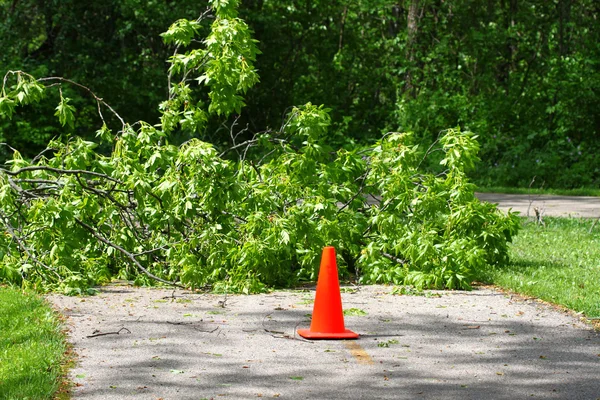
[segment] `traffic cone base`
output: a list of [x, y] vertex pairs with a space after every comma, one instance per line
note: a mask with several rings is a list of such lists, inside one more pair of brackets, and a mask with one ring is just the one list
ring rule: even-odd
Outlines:
[[344, 332], [330, 333], [317, 332], [313, 332], [309, 329], [300, 329], [296, 332], [301, 336], [308, 339], [355, 339], [359, 337], [359, 334], [347, 329], [344, 330]]
[[356, 339], [359, 335], [352, 331], [345, 329], [337, 267], [335, 249], [332, 247], [325, 247], [323, 251], [318, 279], [310, 329], [300, 329], [296, 332], [301, 336], [308, 339]]

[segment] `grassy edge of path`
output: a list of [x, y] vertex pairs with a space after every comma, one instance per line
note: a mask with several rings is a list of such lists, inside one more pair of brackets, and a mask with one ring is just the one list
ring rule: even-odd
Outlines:
[[0, 286], [0, 399], [19, 400], [69, 399], [68, 370], [72, 363], [72, 355], [62, 319], [40, 295], [5, 286]]
[[600, 314], [600, 223], [591, 229], [594, 219], [554, 218], [545, 218], [545, 226], [525, 221], [522, 229], [512, 242], [510, 253], [511, 259], [507, 265], [490, 270], [485, 278], [487, 282], [509, 291], [522, 295], [533, 297], [570, 310], [595, 322], [596, 328], [599, 328]]

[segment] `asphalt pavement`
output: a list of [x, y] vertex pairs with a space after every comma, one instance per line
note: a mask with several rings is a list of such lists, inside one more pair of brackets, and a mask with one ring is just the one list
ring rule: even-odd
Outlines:
[[342, 289], [343, 307], [350, 314], [345, 317], [346, 328], [361, 334], [357, 340], [306, 341], [295, 333], [298, 328], [309, 328], [315, 289], [294, 290], [247, 296], [229, 296], [113, 285], [102, 288], [98, 295], [85, 298], [51, 295], [50, 299], [68, 318], [72, 343], [79, 359], [71, 374], [74, 400], [151, 399], [175, 400], [280, 398], [293, 399], [526, 399], [600, 399], [600, 335], [575, 316], [532, 300], [518, 299], [489, 288], [482, 288], [469, 292], [429, 292], [427, 296], [393, 295], [391, 287], [375, 286]]
[[568, 196], [546, 195], [523, 195], [507, 194], [485, 193], [475, 193], [480, 200], [498, 204], [499, 209], [518, 211], [523, 216], [529, 216], [534, 217], [536, 207], [541, 216], [566, 217], [600, 218], [600, 197]]

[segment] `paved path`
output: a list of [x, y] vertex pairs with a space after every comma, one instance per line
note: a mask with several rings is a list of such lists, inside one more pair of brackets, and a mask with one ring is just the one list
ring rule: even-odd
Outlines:
[[[51, 295], [50, 299], [68, 318], [71, 329], [70, 336], [80, 360], [71, 375], [76, 385], [73, 400], [164, 399], [171, 400], [281, 398], [286, 399], [524, 399], [528, 398], [594, 400], [600, 398], [600, 335], [574, 317], [533, 301], [519, 300], [490, 289], [481, 289], [470, 292], [434, 292], [431, 297], [393, 295], [389, 286], [369, 286], [355, 292], [344, 290], [342, 294], [345, 309], [354, 308], [364, 311], [367, 315], [346, 317], [346, 327], [362, 335], [355, 341], [306, 341], [295, 335], [296, 327], [308, 327], [314, 291], [291, 291], [249, 296], [229, 296], [223, 308], [219, 303], [223, 296], [159, 289], [107, 286], [95, 297], [82, 298]], [[120, 331], [118, 335], [91, 336]]]
[[566, 196], [544, 195], [522, 195], [506, 194], [484, 193], [475, 193], [480, 200], [498, 204], [500, 209], [507, 210], [511, 207], [513, 211], [519, 211], [522, 216], [527, 216], [528, 211], [530, 216], [535, 216], [534, 208], [538, 208], [545, 216], [574, 217], [600, 218], [600, 197], [582, 197]]

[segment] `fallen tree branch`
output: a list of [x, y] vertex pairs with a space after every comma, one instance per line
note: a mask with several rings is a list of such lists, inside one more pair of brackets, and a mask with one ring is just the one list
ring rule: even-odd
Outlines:
[[53, 272], [57, 277], [60, 282], [61, 276], [54, 269], [44, 263], [34, 256], [31, 252], [25, 245], [19, 237], [16, 232], [14, 227], [10, 223], [9, 218], [4, 213], [0, 212], [0, 216], [8, 232], [19, 247], [31, 260], [44, 268], [49, 271]]
[[339, 214], [353, 202], [358, 196], [362, 194], [365, 186], [366, 180], [370, 171], [370, 168], [367, 168], [365, 172], [359, 179], [363, 178], [362, 179], [361, 184], [358, 190], [343, 206], [338, 209], [337, 214]]
[[169, 296], [163, 296], [162, 299], [171, 299], [175, 300], [176, 298], [175, 294], [175, 290], [173, 290], [172, 294]]
[[99, 240], [103, 243], [119, 251], [133, 262], [139, 270], [140, 270], [149, 277], [157, 281], [170, 285], [181, 288], [186, 288], [181, 285], [174, 282], [168, 281], [156, 276], [143, 267], [140, 262], [136, 259], [135, 255], [126, 250], [120, 246], [112, 242], [98, 234], [91, 226], [85, 223], [78, 218], [74, 218], [76, 222], [90, 232], [95, 238]]
[[127, 333], [131, 334], [131, 331], [127, 328], [123, 327], [117, 331], [112, 332], [98, 333], [86, 336], [86, 338], [92, 338], [101, 336], [112, 335], [114, 334], [119, 335], [123, 330], [127, 331]]
[[199, 332], [206, 333], [212, 333], [218, 330], [219, 328], [219, 326], [215, 327], [214, 329], [210, 330], [204, 330], [198, 329], [194, 327], [191, 327], [195, 330]]
[[97, 103], [100, 116], [103, 122], [105, 122], [100, 109], [100, 104], [104, 105], [108, 109], [112, 112], [112, 114], [121, 122], [123, 130], [125, 128], [126, 124], [123, 118], [107, 103], [101, 98], [95, 94], [92, 90], [85, 86], [69, 79], [61, 77], [46, 77], [44, 78], [37, 79], [38, 82], [52, 81], [65, 82], [85, 90], [95, 99]]
[[46, 166], [39, 166], [29, 166], [20, 168], [14, 171], [8, 170], [4, 168], [0, 168], [0, 171], [7, 174], [7, 175], [16, 176], [24, 172], [33, 171], [48, 171], [68, 175], [88, 175], [97, 177], [105, 179], [119, 184], [124, 185], [124, 183], [120, 181], [105, 174], [92, 171], [84, 170], [80, 170], [62, 169]]
[[403, 265], [408, 263], [408, 261], [406, 260], [401, 259], [391, 254], [381, 251], [380, 250], [381, 255], [390, 260]]

